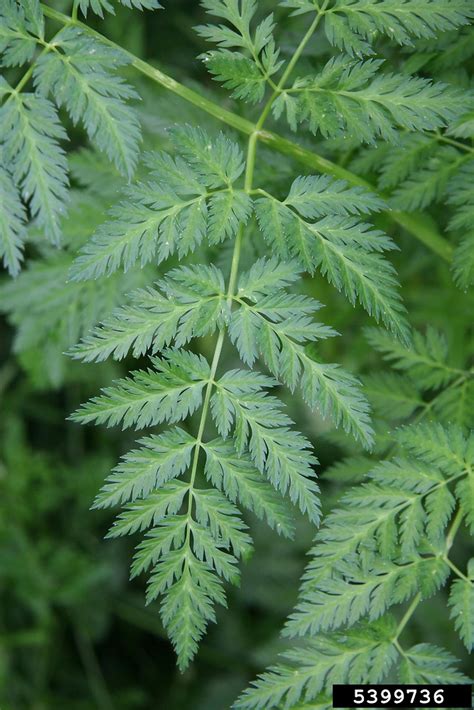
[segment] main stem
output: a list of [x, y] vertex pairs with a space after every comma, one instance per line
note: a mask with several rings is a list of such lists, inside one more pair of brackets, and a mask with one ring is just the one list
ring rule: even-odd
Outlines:
[[[274, 101], [284, 87], [305, 47], [314, 33], [319, 23], [322, 11], [320, 10], [308, 31], [302, 40], [284, 73], [275, 91], [264, 108], [254, 130], [250, 135], [247, 148], [244, 190], [250, 196], [253, 189], [257, 144], [260, 129], [262, 128]], [[193, 505], [193, 491], [197, 474], [200, 453], [207, 420], [212, 393], [225, 339], [225, 329], [222, 328], [218, 337], [211, 365], [209, 380], [206, 387], [204, 399], [196, 441], [189, 483], [188, 518], [191, 518]], [[230, 309], [235, 294], [244, 232], [244, 225], [240, 225], [235, 241], [227, 291], [227, 304]], [[187, 540], [189, 541], [191, 527], [187, 527]], [[323, 9], [326, 5], [329, 0], [324, 0]]]
[[[206, 387], [202, 411], [196, 441], [189, 484], [188, 517], [191, 518], [193, 503], [193, 490], [197, 473], [200, 453], [209, 409], [212, 392], [221, 356], [225, 338], [225, 331], [223, 327], [219, 334], [211, 365], [209, 380]], [[244, 231], [245, 226], [241, 225], [238, 230], [234, 246], [227, 293], [227, 305], [231, 307], [236, 286]], [[246, 161], [245, 182], [244, 188], [248, 195], [252, 192], [256, 152], [257, 137], [254, 132], [250, 137], [248, 144]], [[188, 541], [190, 534], [190, 528], [188, 525], [187, 534]]]

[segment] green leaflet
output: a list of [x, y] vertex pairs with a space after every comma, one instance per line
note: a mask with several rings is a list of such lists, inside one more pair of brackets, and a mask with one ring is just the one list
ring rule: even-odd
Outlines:
[[456, 282], [461, 288], [466, 288], [474, 283], [474, 234], [472, 228], [474, 216], [474, 192], [472, 188], [472, 178], [474, 174], [474, 160], [467, 163], [464, 161], [458, 173], [453, 176], [449, 182], [447, 188], [450, 203], [456, 208], [450, 223], [450, 229], [461, 234], [462, 239], [454, 255], [453, 271]]
[[[63, 231], [63, 247], [61, 251], [52, 248], [39, 259], [31, 260], [16, 278], [4, 281], [0, 288], [0, 308], [15, 330], [14, 349], [34, 378], [57, 388], [66, 381], [78, 376], [77, 365], [73, 365], [63, 354], [74, 345], [92, 329], [96, 323], [109, 316], [110, 310], [123, 302], [123, 294], [135, 290], [150, 278], [146, 271], [125, 274], [118, 273], [109, 279], [98, 282], [80, 283], [68, 281], [68, 274], [78, 245], [84, 242], [84, 231], [93, 230], [103, 217], [103, 203], [101, 197], [85, 192], [73, 191], [68, 220]], [[10, 209], [15, 204], [13, 200], [8, 202]], [[40, 237], [36, 231], [34, 238]]]
[[[158, 523], [169, 515], [175, 515], [181, 508], [189, 487], [186, 482], [179, 480], [173, 480], [166, 483], [157, 491], [148, 495], [144, 498], [139, 498], [127, 505], [114, 522], [107, 536], [113, 538], [144, 531]], [[187, 447], [185, 436], [182, 443]], [[152, 456], [150, 446], [150, 462]], [[191, 450], [187, 448], [188, 456]]]
[[143, 266], [151, 261], [162, 262], [177, 251], [180, 258], [197, 248], [207, 236], [211, 244], [235, 236], [238, 226], [247, 222], [251, 207], [250, 199], [242, 191], [233, 189], [233, 184], [243, 171], [242, 156], [238, 146], [220, 134], [214, 142], [200, 130], [187, 127], [175, 132], [175, 139], [182, 154], [176, 161], [167, 156], [148, 157], [148, 165], [153, 167], [150, 182], [135, 185], [127, 190], [124, 201], [111, 211], [111, 219], [102, 226], [83, 250], [72, 270], [72, 279], [85, 280], [111, 274], [121, 266], [128, 271], [138, 260]]
[[230, 429], [234, 429], [236, 449], [239, 454], [248, 451], [253, 462], [258, 470], [267, 477], [274, 487], [284, 494], [288, 491], [291, 500], [316, 523], [319, 519], [319, 505], [317, 497], [318, 490], [312, 466], [318, 462], [310, 452], [310, 444], [302, 435], [290, 428], [292, 422], [281, 410], [281, 405], [277, 399], [262, 392], [262, 386], [273, 384], [270, 379], [254, 377], [255, 373], [235, 370], [227, 372], [217, 383], [217, 390], [212, 399], [211, 406], [217, 428], [221, 436], [226, 437]]
[[217, 45], [219, 49], [205, 53], [200, 57], [215, 80], [221, 82], [225, 88], [232, 90], [232, 97], [253, 103], [260, 103], [265, 96], [267, 85], [275, 86], [271, 79], [280, 69], [284, 63], [280, 58], [280, 51], [277, 47], [273, 35], [275, 24], [272, 14], [268, 16], [253, 29], [251, 23], [257, 10], [257, 2], [240, 3], [235, 0], [210, 0], [202, 4], [209, 14], [225, 20], [228, 24], [198, 26], [196, 30], [200, 36]]
[[5, 0], [0, 9], [0, 54], [2, 58], [2, 64], [7, 67], [21, 65], [31, 61], [35, 52], [38, 38], [44, 40], [44, 20], [40, 4], [35, 0], [25, 0], [21, 5], [12, 0]]
[[334, 183], [330, 190], [318, 200], [319, 195], [327, 180], [307, 179], [297, 179], [285, 201], [279, 201], [268, 194], [258, 200], [255, 207], [258, 221], [265, 238], [283, 260], [290, 256], [297, 258], [304, 270], [313, 272], [318, 268], [337, 289], [343, 291], [352, 304], [358, 301], [377, 320], [381, 320], [402, 340], [407, 340], [408, 332], [393, 267], [382, 256], [383, 251], [394, 248], [392, 241], [382, 233], [353, 217], [339, 215], [358, 214], [379, 207], [380, 203], [358, 188], [344, 189], [340, 182]]
[[266, 519], [271, 528], [288, 537], [292, 537], [294, 525], [282, 498], [261, 475], [255, 468], [245, 454], [238, 455], [233, 445], [228, 441], [217, 439], [203, 445], [206, 455], [205, 476], [218, 488], [225, 491], [232, 502], [238, 501], [261, 519]]
[[468, 651], [472, 651], [474, 644], [474, 580], [465, 578], [467, 579], [456, 579], [453, 583], [450, 591], [449, 602], [451, 609], [451, 616], [454, 620], [456, 628]]
[[449, 566], [435, 558], [417, 557], [403, 565], [386, 562], [373, 562], [364, 570], [353, 565], [347, 573], [347, 581], [341, 578], [320, 580], [319, 589], [313, 593], [309, 599], [301, 601], [295, 612], [291, 615], [286, 632], [290, 636], [302, 635], [309, 632], [314, 635], [320, 630], [337, 629], [343, 626], [351, 626], [366, 614], [370, 620], [378, 618], [392, 605], [406, 601], [420, 591], [424, 597], [429, 597], [444, 585], [449, 574]]
[[226, 308], [223, 277], [218, 268], [203, 266], [191, 266], [174, 269], [160, 283], [162, 291], [150, 288], [133, 292], [130, 297], [130, 305], [126, 305], [113, 312], [103, 323], [92, 330], [71, 352], [72, 357], [90, 362], [94, 360], [101, 361], [112, 355], [117, 359], [123, 359], [130, 350], [136, 358], [151, 349], [154, 354], [172, 343], [177, 347], [181, 347], [194, 337], [211, 334], [219, 327], [225, 316]]
[[395, 368], [402, 371], [409, 371], [412, 378], [422, 387], [428, 389], [440, 387], [456, 379], [462, 372], [449, 364], [447, 343], [443, 335], [430, 326], [424, 335], [415, 332], [410, 347], [394, 340], [387, 332], [375, 329], [367, 329], [366, 333], [370, 344], [373, 348], [382, 353], [385, 359], [392, 363]]
[[331, 706], [332, 684], [345, 682], [354, 684], [363, 682], [378, 683], [385, 677], [397, 659], [398, 653], [391, 639], [395, 626], [392, 618], [387, 617], [375, 623], [362, 625], [345, 633], [327, 635], [321, 634], [316, 638], [284, 653], [281, 662], [264, 673], [244, 693], [234, 707], [244, 710], [264, 710], [270, 707], [294, 707], [299, 700], [306, 704], [316, 699], [322, 702], [327, 698], [326, 702]]
[[134, 501], [145, 498], [153, 491], [185, 471], [189, 465], [196, 441], [178, 426], [164, 433], [157, 436], [150, 436], [138, 441], [142, 448], [131, 451], [123, 457], [121, 462], [115, 467], [95, 501], [95, 507], [109, 507], [125, 502]]
[[228, 89], [232, 89], [232, 96], [238, 99], [242, 99], [251, 103], [259, 103], [264, 97], [266, 86], [266, 78], [259, 70], [257, 66], [248, 58], [241, 54], [222, 49], [221, 51], [209, 52], [203, 56], [203, 60], [209, 70], [214, 76], [215, 80], [222, 82], [224, 87]]
[[[86, 17], [89, 9], [93, 12], [97, 14], [102, 18], [104, 15], [104, 11], [114, 14], [114, 8], [112, 3], [108, 0], [79, 0], [79, 8]], [[146, 9], [151, 10], [162, 8], [158, 0], [118, 0], [123, 6], [140, 10]]]
[[[288, 622], [286, 633], [293, 636], [352, 625], [363, 615], [373, 620], [385, 612], [388, 606], [402, 602], [419, 592], [423, 598], [430, 595], [440, 586], [444, 585], [449, 574], [449, 568], [443, 555], [447, 527], [455, 511], [455, 494], [462, 511], [470, 502], [458, 494], [460, 482], [465, 485], [471, 479], [474, 460], [474, 436], [465, 437], [460, 428], [426, 424], [401, 428], [395, 436], [403, 450], [410, 455], [406, 458], [398, 458], [378, 464], [370, 471], [367, 482], [348, 492], [343, 498], [339, 507], [331, 513], [317, 536], [310, 563], [304, 575], [299, 604]], [[466, 603], [465, 590], [455, 583], [451, 593], [451, 603], [454, 608]], [[462, 638], [469, 638], [469, 613], [465, 622], [457, 621]], [[432, 556], [422, 556], [429, 551]]]
[[400, 680], [404, 683], [429, 684], [440, 684], [444, 683], [451, 684], [463, 683], [468, 682], [468, 678], [456, 668], [458, 661], [452, 654], [443, 649], [427, 643], [423, 643], [415, 646], [409, 649], [401, 664], [400, 671]]
[[204, 358], [185, 351], [176, 350], [165, 353], [164, 358], [151, 358], [152, 367], [145, 371], [132, 372], [132, 377], [119, 381], [112, 387], [106, 388], [101, 396], [94, 398], [80, 409], [71, 419], [84, 423], [107, 423], [110, 427], [123, 421], [123, 428], [134, 426], [139, 429], [166, 421], [172, 422], [181, 421], [198, 409], [202, 402], [203, 389], [209, 380], [210, 371], [208, 363]]
[[[413, 45], [416, 38], [431, 38], [442, 32], [467, 24], [473, 16], [472, 6], [465, 0], [400, 0], [335, 0], [323, 13], [324, 24], [326, 35], [331, 43], [352, 55], [373, 54], [371, 45], [377, 33], [385, 34], [392, 40], [402, 45]], [[317, 0], [281, 0], [279, 4], [284, 7], [293, 9], [294, 15], [316, 12], [320, 6]]]
[[465, 0], [442, 0], [434, 3], [429, 0], [385, 0], [381, 2], [374, 0], [337, 0], [325, 15], [325, 30], [330, 42], [352, 54], [372, 54], [370, 43], [374, 33], [382, 33], [401, 45], [413, 45], [415, 38], [432, 38], [438, 34], [466, 24], [473, 15], [472, 9]]
[[[74, 124], [81, 120], [91, 141], [113, 161], [121, 172], [131, 178], [137, 162], [140, 128], [135, 111], [126, 103], [137, 94], [114, 70], [127, 63], [126, 55], [73, 26], [66, 27], [47, 42], [45, 38], [45, 24], [41, 4], [36, 0], [27, 0], [20, 4], [6, 0], [0, 11], [0, 53], [3, 64], [8, 67], [31, 62], [31, 67], [20, 81], [18, 91], [9, 86], [3, 77], [0, 88], [2, 133], [1, 146], [3, 155], [2, 162], [8, 166], [8, 173], [2, 177], [2, 192], [8, 191], [12, 200], [16, 190], [20, 189], [23, 201], [28, 205], [30, 215], [43, 230], [47, 238], [55, 244], [60, 244], [62, 229], [61, 221], [68, 201], [67, 163], [61, 143], [67, 136], [54, 107], [47, 97], [51, 96], [58, 106], [65, 106]], [[25, 238], [17, 224], [19, 212], [13, 203], [2, 224], [1, 253], [4, 263], [12, 274], [19, 271], [19, 253]], [[124, 0], [125, 5], [138, 7], [159, 7], [154, 0], [141, 3], [137, 0]], [[112, 9], [109, 3], [93, 0], [94, 10]], [[31, 76], [34, 80], [36, 93], [23, 91]], [[89, 3], [83, 2], [80, 8], [85, 11]]]
[[67, 165], [65, 155], [58, 141], [66, 139], [66, 134], [60, 123], [54, 106], [46, 99], [35, 94], [16, 94], [1, 76], [0, 87], [0, 98], [6, 99], [0, 109], [0, 120], [3, 128], [2, 139], [4, 159], [11, 169], [14, 182], [21, 187], [22, 197], [29, 205], [32, 215], [36, 217], [47, 238], [54, 243], [58, 243], [60, 239], [60, 219], [64, 213], [67, 200]]
[[393, 194], [392, 203], [395, 209], [411, 211], [423, 209], [434, 201], [438, 201], [444, 196], [449, 180], [469, 158], [469, 156], [460, 156], [458, 151], [450, 146], [441, 146], [429, 160], [427, 166], [414, 171], [408, 180], [404, 181], [403, 185], [397, 188]]
[[55, 38], [54, 51], [43, 55], [35, 64], [34, 75], [35, 87], [42, 96], [52, 95], [59, 106], [65, 106], [75, 125], [81, 120], [91, 141], [113, 161], [118, 170], [130, 178], [133, 174], [136, 166], [140, 136], [140, 127], [134, 110], [127, 105], [126, 100], [138, 97], [134, 90], [112, 71], [127, 63], [125, 56], [70, 26], [62, 31]]
[[22, 252], [25, 235], [25, 229], [26, 213], [15, 185], [10, 175], [4, 166], [0, 162], [0, 254], [10, 274], [15, 276], [19, 273], [22, 256]]
[[382, 416], [392, 420], [403, 420], [408, 418], [419, 408], [425, 405], [418, 387], [407, 377], [394, 373], [383, 372], [366, 376], [363, 380], [366, 393], [369, 400], [376, 410]]
[[380, 72], [381, 60], [354, 61], [343, 56], [330, 60], [318, 75], [299, 78], [293, 86], [281, 95], [274, 104], [274, 115], [278, 119], [285, 110], [289, 125], [295, 130], [298, 124], [307, 122], [312, 133], [321, 133], [324, 138], [347, 135], [361, 142], [373, 143], [379, 137], [386, 141], [397, 141], [397, 127], [415, 131], [428, 131], [445, 126], [469, 108], [470, 100], [455, 89], [417, 77], [384, 73]]
[[[321, 304], [306, 297], [292, 297], [284, 292], [277, 292], [272, 296], [260, 285], [258, 291], [260, 298], [257, 304], [243, 302], [246, 297], [253, 301], [255, 297], [250, 296], [252, 285], [251, 280], [246, 287], [239, 286], [240, 309], [233, 312], [229, 328], [230, 337], [237, 347], [242, 359], [251, 366], [259, 354], [271, 372], [293, 390], [300, 384], [305, 401], [313, 408], [319, 408], [323, 416], [330, 416], [336, 424], [342, 426], [369, 447], [373, 438], [368, 415], [368, 405], [358, 388], [357, 380], [336, 365], [316, 362], [304, 347], [305, 343], [337, 335], [332, 329], [312, 321], [310, 314], [319, 309]], [[244, 285], [248, 277], [244, 274]]]

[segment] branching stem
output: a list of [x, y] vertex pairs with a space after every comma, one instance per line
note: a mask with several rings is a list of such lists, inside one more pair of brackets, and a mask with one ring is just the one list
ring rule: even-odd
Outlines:
[[256, 129], [260, 130], [263, 126], [270, 112], [274, 102], [280, 94], [286, 85], [304, 50], [312, 38], [320, 22], [322, 16], [329, 0], [324, 0], [322, 8], [318, 11], [314, 20], [300, 43], [277, 85], [274, 92], [267, 102], [259, 119], [256, 125]]
[[[379, 192], [372, 184], [341, 166], [271, 131], [257, 129], [257, 125], [211, 101], [200, 94], [190, 89], [118, 45], [87, 25], [45, 5], [42, 5], [43, 12], [48, 17], [64, 25], [74, 24], [106, 44], [119, 50], [127, 56], [132, 66], [143, 75], [234, 129], [249, 136], [258, 131], [258, 140], [268, 146], [310, 168], [346, 181], [352, 185], [364, 187], [375, 193]], [[395, 211], [389, 211], [387, 216], [447, 262], [452, 261], [453, 249], [451, 245], [433, 226], [418, 215]]]
[[[454, 518], [446, 538], [445, 554], [441, 557], [457, 576], [467, 581], [470, 581], [451, 561], [448, 557], [448, 554], [463, 518], [462, 510], [459, 510]], [[395, 635], [392, 641], [402, 655], [405, 655], [403, 648], [400, 645], [398, 640], [404, 629], [414, 614], [418, 606], [422, 600], [422, 594], [418, 593], [413, 600], [397, 627]]]
[[[193, 493], [198, 467], [200, 453], [208, 415], [211, 397], [221, 356], [225, 338], [225, 330], [221, 329], [217, 341], [211, 365], [210, 377], [206, 388], [194, 453], [190, 477], [188, 505], [187, 516], [191, 520], [193, 503]], [[238, 275], [244, 227], [242, 224], [238, 230], [234, 246], [227, 295], [227, 300], [229, 307], [232, 303]], [[245, 180], [245, 190], [249, 195], [252, 191], [256, 152], [256, 133], [250, 136], [247, 150]], [[188, 524], [187, 533], [187, 542], [189, 542], [191, 528]]]
[[[193, 503], [193, 491], [197, 474], [201, 447], [206, 425], [212, 393], [225, 339], [225, 330], [221, 329], [218, 337], [211, 365], [210, 377], [206, 388], [191, 470], [190, 479], [187, 516], [191, 520]], [[248, 140], [244, 184], [245, 191], [248, 195], [252, 194], [258, 140], [260, 135], [259, 130], [263, 125], [274, 100], [278, 94], [275, 92], [269, 100]], [[233, 251], [227, 294], [227, 303], [230, 308], [234, 299], [240, 261], [241, 252], [245, 226], [241, 225], [238, 230]], [[277, 87], [281, 90], [290, 76], [304, 48], [316, 30], [322, 11], [319, 11], [315, 20], [301, 42], [280, 81]], [[190, 526], [188, 525], [186, 537], [188, 544], [190, 537]], [[324, 6], [328, 3], [325, 0]]]

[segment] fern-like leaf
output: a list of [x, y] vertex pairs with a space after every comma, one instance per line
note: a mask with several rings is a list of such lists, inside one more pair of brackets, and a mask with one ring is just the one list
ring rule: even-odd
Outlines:
[[59, 106], [65, 106], [75, 124], [82, 120], [89, 137], [114, 163], [119, 171], [130, 178], [136, 166], [140, 129], [136, 114], [125, 102], [132, 98], [137, 98], [136, 92], [112, 71], [128, 62], [125, 55], [101, 43], [74, 27], [67, 27], [55, 37], [54, 51], [45, 54], [36, 61], [34, 72], [35, 85], [40, 94], [45, 96], [52, 94]]
[[[233, 191], [233, 183], [242, 173], [242, 155], [237, 145], [229, 141], [221, 133], [214, 142], [204, 132], [197, 129], [185, 128], [175, 132], [175, 137], [183, 156], [177, 162], [159, 155], [147, 161], [154, 166], [150, 182], [133, 186], [126, 191], [124, 201], [111, 211], [111, 219], [102, 226], [83, 250], [72, 272], [74, 280], [84, 280], [115, 272], [121, 265], [128, 271], [138, 260], [142, 266], [153, 260], [159, 263], [175, 252], [181, 257], [196, 249], [207, 235], [211, 244], [233, 236], [238, 225], [246, 222], [250, 214], [251, 204], [248, 196], [238, 190]], [[221, 221], [222, 200], [226, 201], [227, 222]]]
[[202, 402], [203, 390], [208, 381], [210, 372], [208, 363], [204, 358], [185, 351], [176, 350], [165, 353], [163, 358], [151, 358], [152, 367], [146, 371], [133, 372], [131, 377], [118, 382], [112, 387], [106, 388], [101, 396], [94, 398], [81, 408], [71, 418], [82, 423], [106, 423], [111, 427], [123, 422], [123, 428], [134, 426], [139, 429], [166, 421], [173, 422], [181, 421], [198, 409]]
[[353, 54], [372, 53], [370, 45], [375, 33], [382, 33], [401, 45], [414, 45], [413, 39], [435, 37], [437, 33], [446, 31], [465, 25], [473, 16], [473, 12], [466, 0], [444, 0], [433, 2], [429, 0], [346, 0], [336, 0], [335, 4], [327, 12], [325, 19], [325, 27], [328, 38], [332, 44]]
[[0, 119], [3, 129], [2, 139], [4, 159], [11, 168], [15, 182], [21, 186], [22, 197], [29, 205], [32, 214], [49, 239], [55, 243], [59, 243], [61, 233], [60, 220], [64, 213], [67, 200], [67, 165], [64, 153], [58, 141], [66, 139], [66, 134], [60, 123], [54, 106], [46, 99], [35, 94], [14, 92], [4, 79], [0, 77], [0, 98], [5, 99], [0, 111]]
[[130, 295], [131, 304], [118, 308], [111, 316], [98, 326], [77, 345], [71, 351], [72, 356], [87, 362], [104, 360], [111, 355], [117, 359], [123, 359], [130, 350], [136, 358], [151, 349], [154, 354], [172, 343], [177, 347], [181, 347], [194, 337], [213, 333], [223, 321], [226, 311], [223, 275], [217, 268], [204, 266], [191, 266], [174, 269], [160, 283], [162, 291], [151, 288], [138, 290]]
[[0, 54], [2, 58], [2, 65], [8, 67], [22, 65], [32, 60], [34, 56], [38, 39], [44, 40], [44, 20], [39, 0], [26, 0], [20, 4], [12, 0], [5, 0], [0, 8]]
[[340, 506], [331, 513], [317, 536], [312, 559], [305, 573], [301, 590], [301, 600], [287, 627], [288, 635], [299, 635], [351, 624], [363, 615], [375, 618], [384, 612], [388, 605], [402, 601], [421, 589], [423, 594], [431, 594], [434, 589], [446, 581], [449, 569], [441, 557], [422, 557], [426, 550], [442, 550], [447, 526], [453, 514], [456, 503], [451, 488], [456, 492], [472, 478], [474, 436], [465, 437], [461, 429], [456, 427], [446, 429], [439, 425], [422, 424], [400, 429], [395, 437], [408, 457], [382, 462], [370, 471], [367, 482], [349, 491], [342, 499]]
[[11, 275], [15, 276], [19, 273], [22, 256], [22, 250], [25, 237], [25, 230], [26, 212], [11, 175], [0, 162], [0, 256]]
[[[357, 301], [377, 320], [381, 320], [403, 340], [407, 339], [408, 333], [393, 267], [382, 257], [381, 252], [395, 247], [389, 238], [352, 217], [334, 216], [344, 214], [356, 214], [367, 211], [379, 203], [357, 188], [344, 190], [339, 182], [318, 199], [319, 190], [324, 189], [325, 179], [320, 183], [316, 180], [306, 178], [295, 183], [287, 199], [283, 203], [268, 194], [258, 200], [255, 208], [260, 227], [267, 241], [283, 260], [288, 258], [288, 254], [298, 259], [305, 270], [313, 272], [317, 267], [338, 290], [342, 290], [353, 305]], [[320, 217], [316, 222], [309, 219]]]
[[361, 62], [342, 56], [330, 60], [318, 75], [298, 79], [292, 88], [283, 93], [273, 105], [276, 118], [285, 110], [290, 124], [294, 130], [298, 123], [307, 122], [312, 133], [321, 133], [323, 137], [335, 137], [347, 134], [359, 141], [373, 143], [377, 137], [387, 141], [397, 141], [397, 127], [420, 132], [436, 129], [445, 126], [470, 107], [469, 99], [453, 88], [418, 77], [380, 73], [381, 61], [372, 59]]
[[387, 675], [399, 655], [391, 639], [394, 631], [393, 619], [386, 617], [378, 622], [357, 627], [345, 633], [328, 635], [321, 634], [316, 638], [284, 653], [282, 661], [257, 679], [234, 706], [240, 710], [264, 710], [278, 707], [293, 708], [299, 700], [306, 707], [322, 693], [331, 696], [333, 683], [359, 683], [363, 682], [378, 683]]

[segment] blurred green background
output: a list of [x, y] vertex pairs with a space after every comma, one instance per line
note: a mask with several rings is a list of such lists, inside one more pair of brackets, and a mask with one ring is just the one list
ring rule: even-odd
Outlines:
[[[72, 156], [73, 200], [65, 228], [66, 240], [62, 253], [36, 245], [34, 232], [28, 250], [29, 268], [16, 282], [0, 277], [0, 309], [6, 314], [0, 323], [0, 710], [224, 710], [254, 676], [275, 659], [283, 643], [278, 634], [296, 599], [298, 583], [315, 530], [301, 519], [295, 541], [287, 542], [249, 518], [256, 547], [253, 558], [244, 566], [241, 588], [228, 590], [228, 610], [220, 609], [217, 624], [211, 628], [194, 665], [183, 675], [176, 670], [173, 652], [161, 626], [156, 605], [144, 607], [144, 579], [127, 580], [134, 540], [104, 540], [113, 513], [88, 510], [104, 478], [131, 442], [131, 436], [116, 429], [82, 428], [66, 420], [75, 407], [138, 363], [78, 365], [62, 354], [136, 284], [154, 278], [153, 272], [135, 273], [100, 287], [65, 284], [69, 263], [78, 246], [86, 241], [120, 188], [120, 181], [107, 164], [83, 149]], [[191, 28], [203, 19], [196, 0], [165, 1], [166, 11], [142, 14], [121, 8], [104, 20], [92, 17], [88, 21], [113, 40], [190, 84], [198, 81], [202, 91], [216, 90], [196, 56], [206, 48]], [[422, 329], [431, 324], [445, 331], [453, 361], [465, 362], [473, 353], [473, 327], [466, 327], [466, 314], [474, 312], [473, 296], [462, 293], [452, 285], [449, 267], [405, 235], [392, 231], [403, 252], [395, 257], [412, 323]], [[323, 356], [361, 374], [381, 367], [379, 357], [369, 351], [363, 332], [369, 317], [351, 307], [320, 279], [306, 282], [306, 288], [325, 304], [324, 319], [344, 335], [324, 345]], [[153, 85], [139, 83], [146, 148], [167, 147], [166, 128], [184, 120], [217, 131], [217, 123]], [[348, 442], [328, 431], [326, 424], [297, 402], [290, 401], [290, 414], [315, 444], [322, 471], [344, 454]], [[441, 598], [426, 604], [409, 632], [415, 642], [433, 640], [463, 657]], [[259, 178], [285, 183], [302, 169], [262, 149], [258, 161]], [[325, 511], [331, 506], [341, 490], [333, 481], [322, 484]], [[83, 136], [71, 130], [73, 151], [83, 145]], [[69, 4], [58, 2], [53, 6], [66, 11]], [[283, 40], [291, 44], [291, 33], [282, 32]], [[218, 101], [232, 104], [218, 91]], [[215, 258], [224, 260], [223, 246]]]

